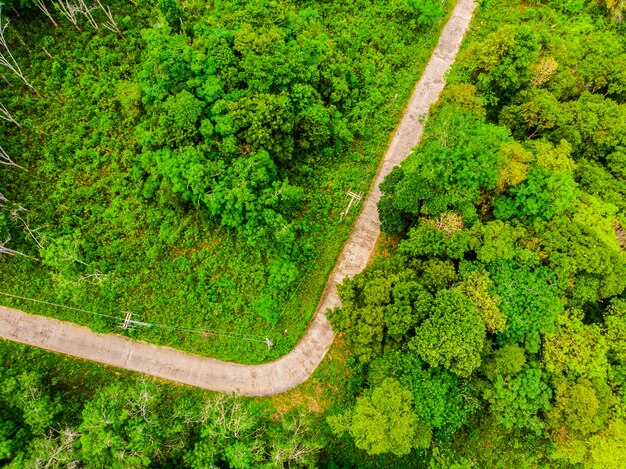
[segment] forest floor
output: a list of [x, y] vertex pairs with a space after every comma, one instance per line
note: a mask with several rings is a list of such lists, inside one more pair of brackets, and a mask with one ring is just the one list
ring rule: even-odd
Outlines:
[[0, 307], [0, 337], [77, 357], [143, 373], [172, 381], [217, 391], [236, 392], [245, 395], [272, 395], [289, 390], [308, 379], [323, 359], [334, 339], [334, 332], [325, 315], [327, 309], [341, 305], [336, 286], [346, 278], [359, 273], [367, 264], [373, 252], [380, 232], [377, 205], [381, 195], [379, 185], [387, 174], [404, 159], [419, 142], [423, 131], [423, 120], [432, 104], [436, 102], [445, 84], [445, 76], [454, 61], [476, 5], [472, 0], [458, 1], [422, 76], [413, 93], [404, 115], [392, 139], [349, 238], [327, 283], [313, 318], [304, 336], [291, 352], [275, 361], [259, 365], [243, 365], [197, 356], [172, 349], [131, 340], [117, 335], [96, 333], [84, 327], [50, 318], [32, 315], [10, 308]]

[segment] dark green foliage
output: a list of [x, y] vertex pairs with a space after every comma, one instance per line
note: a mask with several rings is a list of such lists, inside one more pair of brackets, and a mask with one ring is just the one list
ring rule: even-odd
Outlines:
[[455, 290], [444, 290], [438, 293], [432, 305], [430, 315], [417, 329], [415, 337], [410, 341], [409, 346], [414, 351], [427, 363], [432, 366], [442, 366], [462, 377], [468, 377], [480, 364], [480, 354], [485, 338], [485, 325], [475, 306], [466, 296]]
[[493, 291], [500, 298], [499, 307], [507, 319], [507, 328], [500, 336], [503, 341], [525, 342], [528, 350], [534, 353], [537, 351], [539, 333], [545, 333], [551, 331], [556, 317], [563, 309], [562, 301], [559, 296], [559, 291], [553, 275], [548, 269], [542, 268], [531, 270], [524, 266], [517, 266], [510, 263], [498, 263], [493, 268], [491, 275], [493, 286]]
[[476, 408], [477, 400], [472, 399], [466, 381], [460, 379], [453, 373], [439, 367], [427, 367], [415, 353], [404, 353], [392, 352], [384, 355], [372, 362], [368, 375], [368, 383], [373, 386], [377, 384], [387, 376], [392, 375], [398, 377], [401, 383], [413, 391], [413, 400], [416, 414], [420, 421], [425, 423], [434, 429], [435, 435], [444, 436], [450, 436], [466, 422], [469, 416]]
[[275, 421], [268, 403], [155, 383], [144, 378], [110, 371], [101, 366], [82, 363], [18, 345], [2, 342], [0, 349], [0, 465], [12, 467], [60, 466], [79, 463], [89, 467], [205, 467], [210, 466], [243, 468], [296, 466], [301, 467], [316, 467], [319, 450], [328, 442], [322, 420], [293, 410]]
[[498, 150], [501, 144], [509, 140], [508, 131], [504, 128], [485, 123], [473, 114], [456, 107], [448, 107], [443, 109], [427, 123], [428, 133], [421, 145], [417, 147], [410, 159], [387, 178], [380, 189], [385, 193], [380, 203], [382, 229], [392, 234], [397, 233], [402, 227], [400, 219], [414, 220], [421, 215], [438, 216], [449, 209], [460, 212], [468, 223], [476, 222], [476, 211], [473, 205], [478, 202], [482, 190], [493, 188], [496, 184], [499, 161]]
[[[241, 467], [305, 466], [314, 467], [544, 467], [549, 466], [620, 467], [626, 459], [626, 310], [623, 297], [626, 286], [626, 52], [622, 2], [578, 0], [482, 1], [467, 42], [427, 125], [423, 144], [384, 180], [379, 208], [383, 232], [399, 235], [399, 244], [339, 288], [343, 304], [328, 316], [356, 356], [347, 359], [350, 375], [333, 408], [321, 419], [272, 415], [265, 405], [236, 398], [216, 398], [141, 381], [107, 377], [83, 368], [46, 369], [38, 353], [6, 352], [0, 378], [0, 462], [22, 467], [44, 465], [53, 453], [59, 466], [77, 460], [88, 466]], [[156, 328], [141, 336], [231, 358], [258, 360], [288, 351], [304, 327], [309, 313], [289, 310], [288, 296], [320, 253], [330, 267], [347, 230], [334, 225], [346, 188], [365, 190], [389, 131], [433, 42], [421, 43], [442, 13], [439, 1], [398, 0], [373, 4], [356, 0], [345, 2], [217, 2], [209, 6], [164, 0], [153, 6], [119, 4], [126, 42], [99, 32], [36, 28], [36, 10], [26, 8], [9, 39], [42, 95], [15, 93], [17, 82], [0, 94], [24, 128], [0, 123], [3, 142], [30, 172], [0, 172], [1, 193], [29, 208], [28, 222], [41, 229], [40, 247], [10, 210], [0, 212], [0, 236], [39, 261], [3, 258], [2, 288], [107, 311], [125, 309], [144, 311], [146, 320], [196, 328], [214, 327], [263, 336], [289, 329], [271, 353], [253, 345], [159, 333]], [[308, 295], [316, 302], [316, 286], [304, 283]], [[111, 325], [93, 320], [90, 325], [108, 331]]]
[[540, 436], [543, 425], [538, 412], [550, 409], [549, 401], [553, 392], [546, 383], [542, 372], [534, 363], [523, 367], [517, 374], [498, 374], [485, 391], [484, 397], [490, 404], [490, 410], [496, 423], [508, 429], [516, 428], [530, 430]]

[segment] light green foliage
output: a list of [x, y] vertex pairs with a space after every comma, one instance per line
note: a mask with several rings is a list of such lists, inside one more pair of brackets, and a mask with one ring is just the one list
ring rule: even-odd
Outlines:
[[551, 173], [535, 166], [529, 170], [526, 180], [522, 183], [509, 189], [506, 196], [499, 197], [495, 202], [494, 213], [498, 219], [508, 219], [512, 217], [535, 219], [540, 218], [548, 220], [572, 208], [573, 203], [577, 197], [577, 186], [571, 174], [555, 172]]
[[485, 263], [492, 263], [517, 259], [532, 263], [534, 257], [532, 253], [522, 247], [522, 241], [528, 237], [528, 232], [523, 225], [517, 223], [513, 224], [499, 220], [494, 220], [483, 224], [478, 222], [472, 229], [473, 241], [472, 246], [476, 253], [478, 260]]
[[554, 374], [564, 373], [571, 379], [581, 378], [606, 380], [608, 364], [606, 355], [608, 350], [605, 338], [597, 325], [583, 325], [583, 315], [581, 311], [575, 310], [568, 310], [557, 318], [555, 330], [544, 335], [544, 342], [543, 346], [546, 371]]
[[498, 297], [491, 297], [488, 292], [491, 286], [491, 282], [487, 274], [483, 272], [472, 272], [459, 286], [460, 291], [472, 300], [475, 304], [477, 309], [483, 320], [488, 331], [492, 333], [501, 332], [506, 328], [506, 319], [497, 306], [499, 299]]
[[509, 144], [505, 144], [501, 146], [499, 151], [501, 159], [501, 163], [502, 167], [498, 174], [498, 179], [496, 185], [497, 192], [501, 193], [510, 187], [515, 186], [526, 180], [529, 164], [533, 158], [532, 154], [525, 149], [519, 142], [514, 142]]
[[493, 354], [490, 360], [485, 363], [482, 371], [491, 381], [495, 381], [498, 375], [503, 376], [515, 376], [520, 373], [526, 363], [525, 349], [516, 344], [507, 344], [502, 347], [497, 349]]
[[356, 446], [373, 455], [384, 453], [392, 453], [398, 455], [408, 454], [415, 447], [427, 447], [430, 442], [430, 430], [418, 421], [412, 410], [413, 397], [410, 391], [402, 387], [396, 380], [389, 378], [383, 381], [380, 386], [373, 389], [369, 395], [358, 398], [354, 409], [347, 415], [328, 418], [329, 424], [335, 433], [339, 434], [348, 431], [355, 441]]
[[553, 458], [565, 460], [571, 464], [584, 463], [588, 458], [588, 451], [596, 449], [591, 443], [600, 443], [606, 437], [604, 432], [600, 432], [593, 438], [587, 438], [602, 429], [605, 425], [609, 416], [609, 408], [614, 402], [611, 390], [605, 383], [599, 380], [591, 381], [583, 378], [573, 382], [561, 379], [555, 383], [555, 403], [546, 420], [551, 429], [551, 437], [556, 447]]
[[567, 140], [561, 140], [558, 145], [555, 146], [545, 141], [541, 140], [533, 143], [536, 156], [537, 164], [548, 171], [557, 172], [566, 172], [576, 169], [576, 162], [571, 158], [572, 147]]
[[432, 113], [449, 103], [456, 105], [462, 109], [470, 112], [480, 118], [484, 118], [486, 113], [481, 100], [474, 85], [466, 83], [460, 83], [458, 84], [453, 84], [445, 88], [442, 91], [438, 100], [431, 110]]
[[615, 353], [618, 360], [622, 363], [626, 363], [626, 300], [614, 299], [607, 310], [607, 313], [605, 317], [605, 322], [607, 329], [607, 342], [610, 347]]
[[557, 380], [555, 387], [555, 404], [548, 416], [548, 422], [558, 431], [564, 424], [568, 432], [575, 435], [584, 436], [597, 431], [602, 427], [608, 415], [608, 408], [612, 399], [611, 392], [608, 386], [600, 380], [592, 382], [584, 378], [573, 381], [568, 381], [563, 379]]
[[410, 342], [410, 348], [416, 352], [424, 361], [432, 366], [442, 366], [462, 377], [468, 377], [480, 364], [480, 354], [485, 338], [485, 326], [473, 302], [457, 290], [440, 290], [436, 296], [432, 306], [431, 315], [416, 330], [416, 335]]
[[469, 248], [469, 244], [471, 240], [471, 236], [465, 231], [459, 231], [448, 236], [443, 232], [432, 226], [424, 223], [421, 223], [409, 231], [407, 239], [402, 242], [398, 248], [398, 253], [403, 256], [410, 257], [446, 257], [457, 260], [462, 259], [464, 254]]
[[626, 457], [626, 422], [622, 419], [618, 418], [610, 421], [603, 431], [596, 434], [591, 437], [588, 442], [589, 452], [589, 464], [595, 468], [619, 467], [623, 462]]

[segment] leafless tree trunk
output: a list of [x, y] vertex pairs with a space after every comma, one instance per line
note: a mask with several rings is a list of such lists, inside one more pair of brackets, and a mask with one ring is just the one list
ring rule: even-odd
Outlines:
[[78, 0], [78, 4], [77, 6], [82, 14], [87, 17], [88, 20], [94, 29], [99, 29], [99, 27], [92, 14], [90, 13], [94, 10], [98, 9], [98, 7], [96, 6], [88, 7], [84, 0]]
[[2, 119], [12, 123], [19, 127], [21, 127], [21, 126], [18, 121], [16, 121], [3, 104], [3, 103], [0, 102], [0, 119]]
[[28, 210], [22, 206], [18, 206], [12, 210], [10, 214], [10, 218], [15, 221], [19, 221], [22, 225], [24, 229], [40, 248], [42, 249], [44, 248], [43, 244], [46, 240], [37, 233], [43, 227], [41, 226], [35, 229], [32, 229], [27, 219], [22, 218], [21, 213], [24, 212], [28, 212]]
[[100, 285], [108, 279], [107, 274], [103, 273], [96, 268], [93, 273], [89, 274], [90, 273], [85, 273], [81, 275], [81, 276], [76, 283], [80, 284], [84, 282], [94, 285]]
[[10, 242], [11, 238], [9, 236], [4, 242], [0, 242], [0, 257], [2, 257], [2, 255], [6, 255], [13, 256], [17, 255], [31, 259], [33, 258], [21, 252], [12, 249], [7, 247], [6, 245]]
[[53, 24], [56, 29], [58, 26], [57, 22], [54, 19], [50, 13], [46, 5], [44, 0], [38, 0], [38, 1], [37, 5], [42, 12], [48, 17]]
[[23, 170], [26, 171], [26, 169], [14, 162], [9, 156], [4, 149], [0, 146], [0, 164], [6, 165], [9, 166], [13, 166]]
[[75, 26], [78, 31], [82, 31], [78, 24], [77, 13], [81, 12], [77, 6], [73, 4], [68, 0], [58, 0], [56, 4], [62, 14]]
[[48, 56], [49, 57], [52, 59], [54, 59], [54, 58], [50, 53], [45, 47], [42, 47], [42, 49]]
[[37, 93], [39, 92], [28, 82], [12, 54], [6, 41], [5, 32], [8, 25], [8, 21], [4, 21], [2, 17], [2, 4], [0, 4], [0, 44], [5, 51], [0, 50], [0, 65], [1, 65], [7, 68], [20, 78], [27, 86]]
[[96, 0], [96, 2], [100, 8], [104, 13], [107, 17], [108, 21], [104, 24], [106, 28], [115, 33], [119, 35], [121, 39], [125, 39], [115, 20], [108, 6], [106, 7], [103, 6], [100, 0]]

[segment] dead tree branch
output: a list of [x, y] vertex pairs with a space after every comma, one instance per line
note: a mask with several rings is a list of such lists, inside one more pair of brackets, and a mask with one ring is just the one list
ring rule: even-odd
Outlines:
[[53, 24], [55, 29], [56, 28], [58, 27], [58, 24], [54, 19], [50, 13], [46, 5], [44, 0], [38, 0], [37, 5], [39, 8]]
[[37, 232], [43, 228], [43, 225], [35, 229], [31, 229], [28, 219], [21, 218], [23, 217], [19, 214], [23, 212], [28, 212], [28, 210], [21, 206], [19, 206], [12, 210], [10, 214], [10, 218], [15, 221], [19, 221], [22, 225], [24, 229], [40, 248], [44, 249], [43, 243], [46, 242], [44, 238], [39, 236]]
[[5, 35], [5, 32], [10, 22], [4, 20], [2, 16], [2, 4], [0, 4], [0, 44], [5, 51], [0, 50], [0, 64], [8, 69], [20, 78], [24, 84], [25, 84], [30, 88], [37, 93], [39, 93], [37, 89], [32, 86], [25, 77], [19, 65], [12, 54], [8, 46]]
[[64, 16], [75, 26], [78, 31], [82, 31], [78, 24], [77, 13], [81, 12], [79, 7], [73, 4], [68, 0], [57, 0], [56, 4], [55, 4], [63, 16]]
[[18, 255], [26, 258], [33, 259], [32, 257], [25, 254], [16, 250], [14, 250], [6, 246], [11, 240], [10, 235], [4, 242], [0, 242], [0, 257], [2, 257], [2, 255], [6, 255], [13, 256]]
[[100, 0], [96, 0], [96, 2], [100, 8], [104, 13], [108, 20], [108, 21], [104, 23], [104, 26], [111, 31], [119, 35], [121, 39], [125, 39], [115, 20], [109, 6], [105, 7], [102, 4]]
[[19, 165], [13, 161], [2, 147], [0, 145], [0, 164], [16, 167], [25, 171], [27, 171], [25, 168]]
[[99, 29], [99, 27], [93, 16], [91, 12], [98, 9], [98, 7], [94, 5], [95, 6], [89, 7], [85, 2], [85, 0], [78, 0], [77, 6], [79, 10], [88, 20], [94, 29]]
[[18, 121], [16, 121], [3, 104], [3, 103], [0, 102], [0, 119], [2, 119], [14, 124], [19, 127], [22, 128], [21, 123], [20, 125]]

